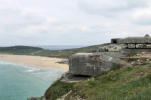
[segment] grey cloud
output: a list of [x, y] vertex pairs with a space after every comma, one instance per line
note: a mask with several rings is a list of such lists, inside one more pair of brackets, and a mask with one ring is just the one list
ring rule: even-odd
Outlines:
[[1, 23], [0, 25], [1, 29], [5, 31], [7, 33], [9, 32], [14, 33], [18, 30], [22, 28], [24, 28], [35, 25], [39, 25], [47, 21], [46, 20], [46, 19], [40, 16], [38, 16], [28, 13], [30, 14], [22, 14], [23, 12], [19, 10], [14, 9], [10, 9], [6, 8], [8, 9], [0, 9], [0, 16], [1, 14], [0, 19]]
[[[144, 29], [138, 29], [138, 27], [132, 24], [132, 21], [130, 17], [134, 11], [134, 13], [138, 13], [140, 11], [136, 8], [142, 9], [148, 7], [148, 0], [72, 0], [74, 1], [68, 0], [44, 0], [46, 1], [38, 0], [0, 0], [0, 40], [0, 45], [6, 44], [7, 45], [24, 45], [39, 44], [52, 45], [61, 44], [65, 45], [68, 44], [72, 45], [81, 44], [85, 45], [86, 44], [100, 44], [107, 41], [114, 36], [116, 37], [127, 36], [126, 32], [127, 33], [133, 33], [139, 34], [137, 33], [148, 31]], [[140, 25], [141, 24], [150, 24], [149, 19], [141, 22], [139, 17], [139, 19], [134, 22]], [[115, 19], [114, 15], [121, 15]], [[124, 12], [131, 12], [129, 13], [123, 13]], [[5, 3], [1, 2], [2, 1], [7, 2]], [[105, 17], [109, 15], [111, 17]], [[114, 33], [119, 33], [118, 35]]]
[[89, 14], [93, 14], [105, 16], [110, 16], [114, 17], [111, 15], [115, 14], [120, 13], [120, 14], [126, 11], [129, 11], [136, 8], [144, 8], [149, 6], [148, 4], [149, 0], [105, 0], [107, 1], [103, 0], [80, 0], [78, 4], [80, 9]]
[[132, 21], [133, 22], [138, 25], [145, 26], [151, 26], [151, 15], [147, 15], [147, 13], [145, 16], [145, 14], [141, 16], [140, 16]]

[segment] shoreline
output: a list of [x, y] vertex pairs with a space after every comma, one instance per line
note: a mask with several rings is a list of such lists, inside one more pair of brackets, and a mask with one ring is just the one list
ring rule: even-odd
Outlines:
[[58, 62], [62, 62], [62, 61], [67, 59], [57, 58], [49, 57], [35, 56], [25, 55], [21, 55], [5, 54], [0, 54], [0, 61], [4, 61], [12, 63], [20, 64], [24, 64], [25, 65], [34, 67], [47, 68], [56, 68], [61, 69], [65, 71], [68, 71], [69, 69], [69, 68], [68, 64], [62, 64]]

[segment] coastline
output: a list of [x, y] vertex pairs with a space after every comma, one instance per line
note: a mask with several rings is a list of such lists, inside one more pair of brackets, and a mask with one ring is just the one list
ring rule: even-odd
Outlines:
[[22, 55], [5, 54], [0, 54], [0, 61], [5, 61], [14, 63], [18, 64], [22, 64], [31, 66], [35, 67], [48, 68], [56, 68], [66, 71], [70, 70], [69, 69], [69, 68], [68, 64], [57, 63], [62, 61], [67, 59], [58, 58], [44, 57], [40, 56], [36, 56]]

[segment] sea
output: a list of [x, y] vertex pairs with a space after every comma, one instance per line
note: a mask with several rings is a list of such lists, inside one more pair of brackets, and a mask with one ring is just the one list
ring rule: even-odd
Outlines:
[[60, 77], [64, 72], [63, 70], [52, 68], [39, 68], [31, 66], [21, 65], [23, 64], [17, 64], [13, 63], [5, 62], [0, 61], [0, 100], [27, 100], [27, 98], [32, 97], [38, 97], [43, 96], [45, 92], [52, 83]]
[[43, 45], [41, 46], [36, 46], [34, 47], [38, 47], [48, 50], [58, 50], [71, 49], [84, 47], [87, 45]]
[[[59, 78], [60, 78], [63, 73], [65, 73], [65, 71], [59, 69], [51, 68], [42, 68], [30, 66], [25, 65], [21, 64], [17, 64], [8, 62], [0, 61], [0, 100], [27, 100], [27, 98], [34, 97], [39, 97], [43, 96], [45, 92], [52, 83]], [[84, 46], [64, 46], [54, 45], [56, 46], [37, 46], [44, 49], [51, 50], [61, 50], [66, 49], [79, 48]]]

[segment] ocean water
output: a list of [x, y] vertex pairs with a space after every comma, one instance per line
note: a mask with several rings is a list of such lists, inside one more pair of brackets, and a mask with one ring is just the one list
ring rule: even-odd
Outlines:
[[52, 45], [48, 46], [36, 46], [47, 50], [62, 50], [67, 49], [80, 48], [85, 46], [83, 45]]
[[32, 97], [38, 97], [42, 96], [48, 87], [58, 78], [65, 72], [63, 71], [58, 69], [50, 68], [46, 68], [48, 69], [42, 68], [43, 69], [28, 66], [16, 64], [5, 62], [1, 62], [0, 60], [0, 100], [27, 100], [27, 98]]

